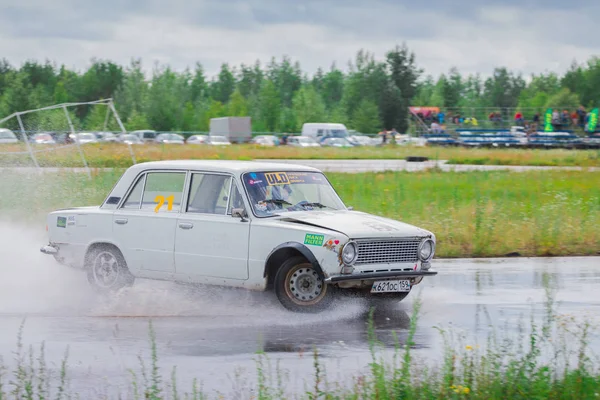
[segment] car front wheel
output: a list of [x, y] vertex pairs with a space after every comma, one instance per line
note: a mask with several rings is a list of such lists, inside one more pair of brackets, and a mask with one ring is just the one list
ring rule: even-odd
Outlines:
[[86, 258], [86, 271], [88, 281], [95, 290], [104, 293], [115, 291], [127, 286], [131, 286], [134, 281], [134, 277], [130, 272], [120, 251], [112, 246], [99, 246], [90, 250]]
[[312, 264], [302, 257], [295, 257], [284, 262], [277, 272], [275, 277], [274, 284], [275, 293], [283, 306], [289, 310], [297, 312], [303, 312], [310, 313], [319, 312], [329, 307], [333, 299], [333, 289], [323, 282], [322, 277]]

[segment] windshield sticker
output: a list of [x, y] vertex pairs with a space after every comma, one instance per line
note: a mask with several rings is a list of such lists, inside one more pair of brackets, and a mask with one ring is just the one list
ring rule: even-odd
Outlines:
[[256, 180], [252, 179], [247, 182], [251, 185], [258, 184], [264, 182], [261, 180]]
[[290, 182], [287, 173], [283, 172], [278, 172], [274, 173], [266, 173], [264, 174], [267, 181], [268, 185], [272, 186], [277, 185], [283, 185], [290, 184]]
[[68, 216], [67, 225], [75, 225], [76, 222], [75, 217], [76, 216]]
[[290, 183], [308, 183], [323, 182], [323, 177], [319, 175], [312, 172], [288, 172], [287, 175]]
[[266, 202], [262, 201], [255, 205], [255, 208], [260, 211], [267, 211], [267, 206]]
[[57, 217], [57, 227], [66, 228], [67, 217]]
[[306, 233], [304, 241], [304, 244], [309, 245], [320, 246], [323, 244], [324, 240], [324, 235], [310, 234]]

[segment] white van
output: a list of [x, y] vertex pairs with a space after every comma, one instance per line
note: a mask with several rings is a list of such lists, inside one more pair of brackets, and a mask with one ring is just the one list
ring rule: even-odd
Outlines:
[[348, 130], [344, 124], [334, 123], [304, 123], [302, 129], [302, 136], [308, 136], [313, 138], [320, 142], [323, 138], [328, 137], [336, 137], [347, 138], [349, 135]]

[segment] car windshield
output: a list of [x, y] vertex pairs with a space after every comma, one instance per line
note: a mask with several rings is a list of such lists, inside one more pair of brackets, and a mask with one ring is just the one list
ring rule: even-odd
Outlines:
[[346, 130], [340, 129], [331, 129], [330, 131], [329, 129], [329, 134], [328, 136], [339, 138], [347, 137], [348, 136], [348, 132]]
[[147, 132], [143, 132], [143, 138], [148, 139], [152, 139], [156, 138], [156, 134], [155, 132], [151, 132], [145, 131]]
[[0, 131], [0, 138], [3, 139], [13, 139], [16, 137], [11, 132], [5, 131]]
[[318, 210], [336, 210], [345, 209], [345, 206], [323, 174], [318, 172], [307, 172], [283, 171], [281, 172], [251, 172], [243, 175], [243, 182], [249, 196], [249, 200], [255, 214], [260, 217], [266, 217], [288, 212]]

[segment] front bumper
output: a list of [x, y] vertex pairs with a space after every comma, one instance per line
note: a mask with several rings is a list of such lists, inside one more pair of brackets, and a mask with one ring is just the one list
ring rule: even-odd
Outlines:
[[389, 279], [400, 278], [422, 277], [424, 276], [433, 276], [439, 273], [436, 271], [426, 270], [428, 271], [390, 271], [374, 272], [336, 275], [325, 278], [325, 283], [331, 284], [332, 283], [337, 283], [361, 280]]

